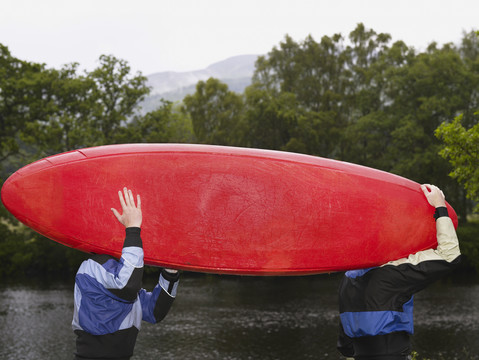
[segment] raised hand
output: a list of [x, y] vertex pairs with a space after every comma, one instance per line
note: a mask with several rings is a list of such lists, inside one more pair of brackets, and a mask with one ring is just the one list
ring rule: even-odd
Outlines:
[[435, 207], [446, 207], [445, 196], [443, 193], [437, 186], [428, 184], [422, 184], [421, 188], [429, 204]]
[[122, 209], [122, 215], [116, 209], [112, 208], [111, 209], [113, 213], [119, 222], [126, 227], [141, 227], [142, 222], [142, 218], [141, 203], [140, 195], [137, 195], [137, 205], [135, 205], [135, 200], [131, 190], [129, 190], [125, 187], [123, 190], [123, 194], [120, 190], [118, 193], [120, 202]]

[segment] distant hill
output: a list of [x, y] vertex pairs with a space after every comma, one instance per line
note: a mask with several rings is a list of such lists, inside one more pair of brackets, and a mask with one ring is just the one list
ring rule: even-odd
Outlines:
[[158, 108], [161, 99], [173, 101], [180, 101], [187, 95], [195, 92], [196, 84], [202, 80], [204, 81], [212, 77], [216, 78], [228, 85], [230, 90], [241, 93], [251, 83], [251, 79], [255, 69], [255, 63], [258, 55], [240, 55], [212, 64], [205, 69], [186, 72], [171, 72], [171, 71], [155, 73], [147, 76], [147, 86], [151, 87], [150, 94], [141, 105], [143, 114]]

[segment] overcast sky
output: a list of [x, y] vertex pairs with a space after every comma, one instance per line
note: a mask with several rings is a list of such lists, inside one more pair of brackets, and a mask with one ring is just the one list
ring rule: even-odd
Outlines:
[[78, 62], [81, 69], [91, 70], [97, 66], [100, 55], [107, 54], [126, 60], [135, 72], [140, 71], [145, 75], [163, 71], [186, 71], [197, 70], [232, 56], [247, 54], [266, 54], [288, 34], [297, 42], [302, 42], [310, 33], [317, 42], [325, 35], [330, 36], [338, 32], [346, 37], [361, 21], [368, 29], [391, 34], [394, 41], [401, 40], [421, 51], [433, 41], [443, 44], [447, 42], [459, 42], [464, 32], [479, 29], [479, 0], [254, 0], [28, 0], [0, 0], [0, 43], [7, 46], [14, 57], [33, 62], [45, 63], [49, 67], [59, 68], [64, 64]]

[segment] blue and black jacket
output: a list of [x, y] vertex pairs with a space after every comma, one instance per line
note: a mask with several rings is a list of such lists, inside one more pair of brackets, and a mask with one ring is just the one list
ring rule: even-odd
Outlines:
[[162, 270], [159, 281], [152, 293], [142, 289], [143, 261], [143, 251], [139, 228], [126, 228], [126, 235], [120, 260], [107, 255], [95, 255], [81, 264], [76, 276], [74, 294], [74, 312], [72, 327], [77, 336], [76, 343], [76, 359], [129, 359], [132, 355], [138, 333], [141, 327], [142, 319], [154, 324], [160, 321], [167, 315], [176, 295], [179, 275]]
[[422, 251], [405, 258], [390, 262], [380, 267], [350, 271], [346, 272], [339, 289], [340, 325], [340, 332], [338, 342], [338, 349], [345, 356], [357, 359], [404, 359], [411, 351], [409, 335], [413, 333], [413, 295], [426, 287], [449, 272], [459, 263], [460, 253], [458, 241], [454, 227], [445, 207], [436, 209], [436, 225], [438, 248]]

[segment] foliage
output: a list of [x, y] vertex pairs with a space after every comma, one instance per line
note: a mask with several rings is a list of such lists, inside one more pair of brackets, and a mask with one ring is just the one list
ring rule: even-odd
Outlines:
[[443, 140], [445, 145], [439, 153], [452, 164], [453, 169], [450, 175], [464, 185], [467, 192], [467, 196], [474, 201], [479, 201], [479, 123], [468, 129], [464, 128], [461, 123], [464, 115], [460, 115], [453, 121], [449, 123], [444, 123], [440, 125], [436, 131], [436, 135]]
[[245, 108], [243, 116], [242, 124], [247, 131], [243, 131], [238, 137], [241, 145], [249, 147], [261, 148], [277, 150], [284, 150], [291, 139], [291, 135], [296, 126], [297, 121], [296, 104], [296, 100], [293, 94], [287, 92], [274, 95], [260, 88], [253, 85], [248, 88], [245, 92]]
[[234, 139], [230, 135], [235, 132], [242, 106], [242, 101], [240, 96], [228, 90], [228, 86], [213, 78], [209, 78], [206, 82], [202, 81], [198, 82], [195, 94], [186, 96], [183, 101], [184, 105], [183, 111], [189, 114], [197, 140], [201, 143], [224, 145], [234, 143]]
[[150, 143], [162, 143], [166, 142], [185, 143], [195, 142], [195, 136], [190, 118], [182, 114], [181, 109], [175, 107], [173, 103], [167, 101], [163, 101], [161, 106], [157, 109], [142, 116], [135, 116], [132, 121], [122, 128], [115, 140], [120, 143], [139, 143], [143, 142]]
[[27, 124], [41, 117], [48, 110], [44, 100], [46, 96], [46, 90], [39, 83], [44, 74], [45, 70], [43, 65], [29, 63], [13, 57], [10, 53], [7, 47], [0, 44], [0, 161], [3, 162], [20, 151], [18, 136]]
[[[453, 121], [444, 121], [436, 130], [436, 136], [441, 139], [444, 145], [440, 152], [441, 156], [449, 161], [453, 168], [450, 175], [460, 183], [464, 185], [468, 197], [477, 203], [479, 200], [479, 172], [478, 168], [479, 160], [479, 93], [477, 90], [479, 87], [479, 32], [466, 34], [463, 39], [460, 54], [468, 71], [462, 84], [462, 86], [473, 90], [468, 92], [466, 97], [467, 105], [463, 107], [461, 114], [455, 117]], [[479, 206], [476, 206], [476, 211], [479, 211]]]
[[75, 250], [70, 249], [48, 240], [19, 223], [13, 230], [11, 225], [8, 226], [4, 223], [0, 223], [0, 232], [2, 236], [0, 243], [0, 259], [2, 266], [0, 266], [0, 278], [10, 279], [15, 278], [23, 278], [51, 276], [60, 277], [66, 279], [74, 275], [79, 265], [86, 257], [86, 255]]
[[34, 121], [28, 122], [19, 134], [19, 138], [25, 143], [34, 145], [38, 151], [35, 156], [40, 157], [90, 145], [91, 141], [86, 140], [92, 136], [90, 119], [92, 115], [92, 109], [95, 102], [90, 95], [94, 84], [83, 76], [77, 77], [77, 64], [73, 64], [58, 71], [53, 69], [46, 69], [35, 79], [35, 85], [44, 89], [43, 107], [45, 111]]
[[479, 243], [477, 240], [479, 232], [479, 222], [475, 221], [470, 222], [458, 227], [457, 232], [458, 237], [460, 240], [460, 248], [463, 255], [462, 264], [461, 264], [463, 268], [471, 270], [475, 270], [476, 273], [479, 273]]
[[94, 135], [96, 145], [106, 144], [115, 142], [115, 137], [130, 116], [134, 114], [136, 107], [144, 98], [149, 93], [149, 89], [146, 85], [146, 78], [139, 74], [130, 78], [130, 68], [126, 61], [117, 59], [115, 57], [102, 55], [100, 58], [100, 66], [88, 75], [87, 78], [95, 83], [91, 93], [94, 103], [91, 129]]
[[427, 358], [420, 358], [418, 353], [415, 351], [414, 350], [411, 354], [411, 359], [414, 360], [431, 360]]

